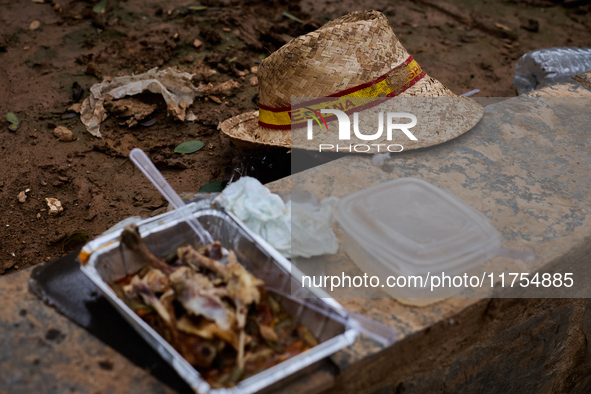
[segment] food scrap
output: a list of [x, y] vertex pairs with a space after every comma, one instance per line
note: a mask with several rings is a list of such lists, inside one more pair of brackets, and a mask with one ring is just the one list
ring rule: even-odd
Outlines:
[[125, 228], [121, 236], [121, 242], [140, 259], [148, 263], [139, 271], [111, 284], [114, 291], [133, 311], [149, 324], [201, 373], [205, 380], [214, 388], [230, 387], [245, 379], [315, 346], [318, 342], [313, 335], [281, 306], [281, 297], [266, 290], [264, 282], [253, 275], [240, 263], [234, 251], [229, 251], [226, 256], [219, 241], [197, 249], [189, 245], [178, 248], [174, 257], [165, 261], [152, 254], [143, 241], [136, 225], [132, 224]]
[[61, 126], [57, 126], [53, 131], [53, 135], [60, 141], [67, 142], [71, 142], [76, 140], [76, 139], [71, 131], [65, 127]]
[[54, 198], [47, 198], [44, 200], [46, 200], [49, 210], [49, 212], [48, 212], [50, 216], [55, 216], [59, 214], [63, 211], [63, 207], [61, 203], [58, 199]]

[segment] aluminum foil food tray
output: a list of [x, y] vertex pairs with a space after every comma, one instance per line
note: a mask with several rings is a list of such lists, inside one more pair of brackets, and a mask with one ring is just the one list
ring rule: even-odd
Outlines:
[[[311, 365], [352, 344], [359, 333], [346, 322], [350, 321], [343, 308], [323, 291], [315, 289], [313, 294], [300, 286], [301, 273], [284, 257], [260, 237], [252, 232], [232, 214], [210, 207], [206, 204], [192, 203], [189, 208], [215, 240], [219, 240], [226, 249], [234, 250], [240, 262], [250, 271], [265, 281], [267, 286], [287, 295], [293, 295], [292, 288], [297, 290], [297, 297], [283, 297], [282, 302], [285, 309], [301, 321], [320, 342], [317, 346], [242, 381], [232, 388], [214, 389], [197, 372], [174, 348], [125, 304], [108, 285], [141, 269], [146, 263], [137, 259], [118, 239], [122, 229], [105, 234], [87, 244], [80, 253], [81, 269], [100, 290], [107, 299], [133, 327], [178, 373], [197, 393], [250, 393], [266, 391], [288, 376], [309, 371]], [[175, 252], [177, 247], [187, 243], [196, 244], [197, 237], [178, 212], [172, 211], [138, 223], [141, 235], [150, 250], [158, 257], [164, 258]]]

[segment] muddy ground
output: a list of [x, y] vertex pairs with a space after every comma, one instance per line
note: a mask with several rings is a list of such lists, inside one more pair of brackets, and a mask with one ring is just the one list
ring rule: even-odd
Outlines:
[[[222, 180], [227, 172], [247, 161], [257, 169], [254, 174], [266, 182], [289, 174], [289, 155], [284, 151], [266, 153], [264, 158], [251, 158], [249, 152], [239, 151], [215, 129], [220, 121], [257, 106], [256, 68], [260, 60], [290, 40], [350, 11], [371, 8], [385, 12], [402, 43], [427, 72], [459, 94], [479, 87], [481, 96], [502, 97], [516, 95], [512, 82], [514, 64], [522, 54], [537, 48], [557, 46], [591, 46], [591, 7], [588, 1], [500, 0], [439, 2], [422, 0], [378, 1], [325, 0], [252, 1], [130, 0], [126, 1], [0, 0], [0, 274], [13, 272], [65, 254], [126, 217], [134, 215], [150, 216], [163, 210], [166, 202], [127, 158], [130, 148], [139, 147], [146, 151], [178, 192], [195, 192], [208, 183]], [[89, 87], [105, 78], [143, 72], [153, 67], [173, 67], [195, 74], [194, 83], [210, 86], [207, 94], [190, 107], [198, 119], [193, 123], [183, 123], [166, 116], [165, 105], [154, 96], [141, 97], [159, 108], [145, 120], [155, 119], [153, 126], [126, 127], [122, 118], [111, 117], [102, 125], [102, 139], [92, 137], [75, 114], [67, 108], [87, 97]], [[174, 148], [183, 141], [201, 139], [206, 146], [195, 154], [183, 155], [174, 153]], [[65, 210], [58, 216], [49, 216], [45, 198], [59, 198]], [[59, 141], [52, 133], [58, 125], [73, 131], [74, 142]], [[22, 124], [16, 132], [9, 131], [5, 116], [9, 111], [15, 113]], [[18, 194], [28, 189], [26, 201], [19, 203]], [[303, 22], [285, 17], [284, 11]], [[83, 90], [72, 88], [76, 82]]]

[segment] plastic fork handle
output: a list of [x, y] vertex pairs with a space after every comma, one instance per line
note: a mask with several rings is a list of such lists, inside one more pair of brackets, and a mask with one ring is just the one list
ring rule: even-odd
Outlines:
[[141, 149], [136, 148], [131, 151], [129, 156], [132, 161], [143, 173], [161, 193], [172, 206], [182, 214], [189, 225], [199, 237], [202, 244], [206, 244], [214, 242], [211, 235], [206, 231], [198, 220], [189, 212], [185, 209], [186, 205], [179, 195], [173, 189], [149, 158]]
[[459, 96], [463, 97], [467, 97], [471, 96], [480, 92], [480, 89], [475, 89], [464, 93]]

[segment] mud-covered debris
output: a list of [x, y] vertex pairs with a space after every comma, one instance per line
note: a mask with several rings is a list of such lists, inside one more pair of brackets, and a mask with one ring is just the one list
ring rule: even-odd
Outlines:
[[203, 42], [201, 40], [197, 39], [196, 38], [193, 42], [193, 46], [196, 48], [198, 48], [202, 46]]
[[222, 38], [218, 32], [212, 29], [204, 28], [201, 31], [200, 35], [204, 38], [207, 43], [214, 45], [219, 44], [222, 40]]
[[55, 216], [60, 214], [63, 210], [62, 204], [61, 203], [58, 199], [54, 198], [45, 198], [46, 201], [49, 209], [48, 214], [51, 216]]
[[70, 112], [74, 112], [78, 114], [81, 112], [81, 103], [75, 103], [67, 108], [67, 111]]
[[87, 65], [85, 72], [87, 75], [91, 75], [98, 76], [96, 66], [94, 62], [89, 62]]
[[504, 48], [511, 49], [518, 47], [519, 47], [519, 42], [514, 42], [508, 39], [506, 39], [504, 44], [503, 45]]
[[70, 142], [75, 141], [73, 134], [70, 130], [63, 126], [58, 126], [54, 129], [53, 134], [59, 141], [66, 142]]
[[257, 86], [258, 84], [258, 78], [255, 76], [254, 76], [249, 79], [249, 84], [252, 86]]
[[22, 191], [18, 194], [17, 198], [20, 203], [24, 203], [25, 202], [27, 198], [27, 194], [26, 193], [31, 190], [29, 189], [25, 189], [27, 190]]
[[214, 102], [218, 104], [222, 104], [221, 98], [220, 100], [218, 97], [214, 96], [208, 96], [209, 100], [210, 99]]
[[503, 24], [499, 23], [495, 23], [495, 27], [497, 27], [499, 29], [503, 30], [507, 32], [510, 32], [511, 30], [512, 29]]
[[104, 80], [100, 83], [93, 85], [90, 89], [90, 95], [82, 103], [81, 119], [90, 134], [101, 138], [100, 125], [108, 116], [104, 106], [105, 102], [105, 96], [108, 95], [114, 99], [120, 99], [126, 96], [131, 96], [146, 92], [161, 94], [167, 105], [168, 112], [176, 119], [182, 121], [195, 119], [194, 114], [186, 109], [193, 103], [195, 98], [203, 95], [203, 89], [192, 84], [191, 80], [193, 75], [170, 68], [159, 71], [155, 68], [145, 73], [129, 76], [116, 77], [110, 81]]
[[81, 99], [83, 92], [84, 94], [84, 90], [82, 87], [78, 82], [74, 82], [72, 86], [72, 100], [76, 103]]
[[187, 55], [180, 59], [180, 63], [182, 64], [186, 64], [191, 63], [195, 60], [194, 59], [192, 55]]
[[157, 108], [157, 104], [148, 104], [134, 98], [124, 98], [116, 101], [106, 101], [109, 105], [110, 109], [109, 113], [114, 116], [120, 118], [129, 118], [124, 123], [129, 127], [133, 127], [148, 116], [152, 114]]
[[29, 26], [29, 30], [35, 30], [39, 28], [41, 24], [40, 21], [36, 20], [33, 20]]
[[465, 43], [472, 43], [477, 41], [476, 37], [475, 36], [471, 34], [466, 34], [468, 35], [462, 35], [460, 38], [461, 41]]
[[539, 23], [537, 20], [533, 19], [529, 19], [526, 21], [522, 21], [520, 28], [524, 29], [524, 30], [536, 33], [539, 32]]
[[193, 83], [198, 83], [208, 81], [213, 77], [219, 73], [215, 70], [202, 62], [197, 62], [196, 65], [195, 73], [193, 77]]
[[[204, 87], [204, 92], [209, 95], [222, 95], [229, 96], [234, 94], [236, 90], [242, 88], [242, 84], [235, 80], [229, 80], [223, 83], [215, 84], [209, 84]], [[210, 97], [213, 101], [218, 102], [212, 97]], [[220, 101], [218, 104], [222, 102]]]

